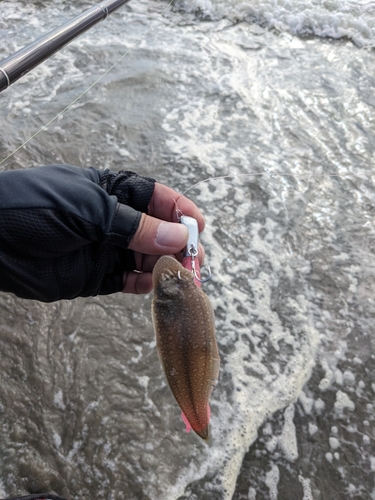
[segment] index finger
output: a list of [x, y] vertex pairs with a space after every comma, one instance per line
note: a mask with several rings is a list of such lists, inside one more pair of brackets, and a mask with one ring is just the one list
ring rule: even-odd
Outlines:
[[198, 224], [199, 232], [203, 232], [205, 225], [204, 218], [196, 204], [186, 197], [166, 186], [156, 182], [154, 190], [149, 206], [149, 214], [157, 218], [167, 221], [174, 222], [178, 222], [178, 216], [176, 212], [176, 203], [178, 209], [185, 215], [195, 218]]

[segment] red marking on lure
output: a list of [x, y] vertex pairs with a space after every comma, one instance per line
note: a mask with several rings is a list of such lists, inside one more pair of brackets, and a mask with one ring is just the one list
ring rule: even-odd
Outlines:
[[196, 277], [200, 278], [200, 268], [198, 259], [194, 259], [194, 261], [195, 273], [194, 273], [193, 266], [193, 262], [192, 257], [188, 256], [183, 258], [182, 265], [184, 268], [190, 271], [195, 274], [194, 275], [194, 281], [195, 285], [199, 288], [201, 288], [201, 282]]

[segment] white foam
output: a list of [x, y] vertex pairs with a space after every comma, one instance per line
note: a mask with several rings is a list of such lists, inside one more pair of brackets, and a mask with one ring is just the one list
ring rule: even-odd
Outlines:
[[53, 441], [56, 448], [58, 448], [60, 447], [62, 442], [61, 437], [58, 433], [54, 432], [56, 433], [53, 433]]
[[330, 447], [332, 450], [336, 450], [340, 445], [340, 443], [338, 439], [334, 437], [330, 437], [329, 439], [329, 443]]
[[371, 441], [369, 436], [367, 435], [363, 435], [363, 443], [366, 445], [370, 444]]
[[277, 500], [278, 496], [278, 491], [277, 487], [279, 480], [280, 474], [279, 469], [276, 464], [272, 463], [271, 466], [271, 470], [266, 473], [266, 476], [265, 483], [269, 489], [269, 496], [270, 500]]
[[256, 490], [252, 487], [250, 487], [248, 493], [248, 500], [256, 500]]
[[336, 411], [340, 413], [344, 411], [347, 407], [350, 411], [354, 411], [355, 407], [354, 403], [353, 402], [345, 392], [339, 390], [336, 394], [336, 402], [334, 403], [334, 407]]
[[188, 12], [196, 12], [203, 16], [216, 20], [226, 18], [232, 21], [250, 21], [282, 31], [288, 31], [293, 34], [302, 35], [312, 34], [323, 37], [339, 38], [346, 37], [351, 39], [359, 45], [368, 46], [373, 46], [375, 38], [375, 6], [371, 0], [365, 0], [361, 2], [349, 0], [332, 0], [328, 2], [321, 0], [277, 0], [254, 0], [250, 1], [234, 0], [178, 0], [177, 6], [184, 9]]
[[314, 423], [309, 422], [309, 432], [310, 436], [314, 435], [318, 430], [318, 429], [317, 425], [313, 424]]
[[313, 497], [311, 488], [310, 483], [310, 479], [307, 479], [305, 478], [301, 475], [299, 475], [298, 478], [302, 485], [303, 489], [303, 496], [302, 500], [313, 500]]
[[284, 415], [285, 420], [282, 432], [279, 438], [279, 444], [284, 454], [286, 459], [290, 461], [295, 461], [298, 457], [298, 452], [296, 430], [293, 420], [294, 414], [294, 405], [292, 404], [285, 410]]
[[321, 398], [317, 398], [314, 403], [315, 408], [318, 414], [320, 414], [325, 407], [325, 403], [324, 402]]
[[[221, 445], [221, 454], [213, 453], [210, 459], [213, 470], [220, 471], [219, 476], [228, 499], [232, 496], [244, 454], [256, 436], [257, 429], [267, 415], [290, 404], [300, 393], [314, 363], [314, 354], [320, 338], [310, 321], [309, 302], [304, 295], [286, 295], [284, 302], [294, 325], [292, 329], [285, 327], [272, 304], [276, 276], [282, 275], [291, 282], [295, 279], [295, 273], [289, 261], [290, 255], [280, 251], [278, 244], [279, 226], [271, 215], [261, 222], [245, 222], [254, 208], [243, 186], [243, 179], [239, 176], [228, 181], [218, 179], [208, 183], [200, 183], [195, 189], [194, 198], [205, 211], [207, 229], [203, 234], [203, 242], [210, 251], [209, 262], [214, 272], [214, 280], [218, 291], [207, 289], [215, 310], [225, 311], [224, 319], [218, 323], [219, 350], [231, 349], [224, 357], [221, 369], [234, 385], [229, 402], [223, 392], [217, 403], [220, 420], [213, 419], [213, 439]], [[169, 133], [167, 144], [174, 157], [189, 162], [193, 157], [209, 175], [213, 166], [216, 174], [226, 169], [229, 162], [227, 145], [221, 138], [215, 113], [217, 108], [210, 106], [201, 121], [203, 100], [194, 95], [186, 105], [182, 94], [179, 107], [166, 114], [164, 127]], [[273, 452], [278, 444], [288, 460], [294, 461], [298, 456], [297, 440], [293, 421], [294, 409], [293, 404], [285, 411], [285, 424], [280, 438], [273, 438], [266, 444]], [[251, 104], [254, 96], [233, 77], [229, 85]], [[237, 158], [250, 169], [246, 142], [236, 152]], [[267, 202], [275, 214], [285, 209], [277, 203], [278, 193]], [[231, 110], [230, 120], [240, 119], [241, 106]], [[310, 412], [313, 404], [312, 399], [303, 396], [306, 412]], [[200, 70], [205, 71], [205, 53], [199, 55]], [[270, 263], [271, 271], [261, 269], [263, 260]], [[215, 228], [220, 228], [223, 239], [216, 239]], [[294, 355], [286, 356], [284, 351], [287, 347]], [[309, 262], [305, 261], [302, 265], [310, 272]], [[218, 72], [216, 81], [220, 82], [222, 75]], [[243, 248], [248, 248], [249, 252], [244, 257]], [[236, 53], [235, 57], [242, 58], [242, 53]], [[206, 71], [213, 71], [207, 66]]]
[[54, 396], [54, 403], [59, 409], [64, 410], [66, 409], [66, 407], [63, 401], [63, 395], [62, 390], [59, 390]]

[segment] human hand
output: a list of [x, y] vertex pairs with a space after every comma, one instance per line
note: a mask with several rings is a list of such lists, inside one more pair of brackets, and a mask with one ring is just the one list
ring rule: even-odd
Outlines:
[[204, 226], [203, 218], [194, 203], [167, 187], [130, 172], [114, 172], [80, 168], [67, 165], [56, 165], [0, 173], [0, 290], [14, 293], [20, 297], [49, 302], [65, 298], [120, 292], [145, 293], [151, 290], [151, 271], [159, 255], [167, 253], [178, 256], [187, 239], [187, 229], [180, 224], [176, 224], [175, 199], [179, 209], [197, 219], [201, 231]]
[[[155, 264], [160, 255], [173, 254], [178, 260], [182, 260], [182, 250], [186, 245], [188, 237], [187, 228], [182, 224], [178, 224], [176, 206], [185, 215], [189, 215], [197, 220], [199, 232], [203, 231], [205, 225], [203, 215], [192, 201], [164, 185], [156, 183], [149, 207], [149, 215], [143, 214], [138, 228], [129, 245], [129, 249], [134, 250], [136, 269], [143, 272], [124, 271], [124, 293], [148, 293], [152, 288], [152, 271]], [[200, 243], [198, 257], [201, 265], [204, 259], [204, 249]]]

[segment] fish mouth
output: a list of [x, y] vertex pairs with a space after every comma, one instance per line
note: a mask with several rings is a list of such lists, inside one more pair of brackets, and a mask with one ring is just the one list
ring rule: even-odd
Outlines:
[[160, 278], [162, 281], [166, 281], [177, 277], [177, 274], [173, 271], [169, 269], [167, 269], [161, 273]]

